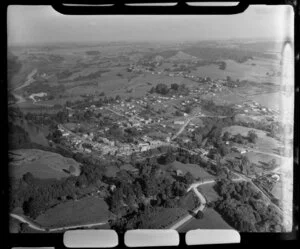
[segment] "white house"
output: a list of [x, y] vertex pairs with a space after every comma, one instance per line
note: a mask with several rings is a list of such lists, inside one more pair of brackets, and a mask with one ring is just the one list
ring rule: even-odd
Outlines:
[[184, 121], [182, 120], [178, 120], [174, 121], [174, 124], [177, 125], [183, 125], [184, 123]]

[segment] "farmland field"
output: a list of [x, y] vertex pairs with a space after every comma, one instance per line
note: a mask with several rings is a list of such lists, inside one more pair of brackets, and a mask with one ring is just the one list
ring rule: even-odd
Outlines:
[[204, 180], [211, 180], [215, 178], [214, 176], [208, 173], [208, 172], [198, 165], [194, 164], [184, 164], [180, 162], [176, 161], [172, 163], [172, 166], [176, 169], [178, 169], [181, 170], [185, 175], [188, 171], [189, 172], [195, 177], [193, 178], [197, 178], [199, 177]]
[[274, 160], [275, 158], [276, 164], [281, 165], [282, 163], [282, 159], [278, 157], [276, 157], [269, 155], [261, 153], [253, 152], [248, 152], [244, 155], [247, 156], [250, 161], [251, 162], [256, 164], [262, 166], [266, 163], [270, 162], [273, 158]]
[[218, 212], [211, 208], [208, 208], [203, 211], [204, 215], [203, 219], [199, 219], [193, 218], [188, 222], [177, 230], [180, 232], [184, 233], [194, 229], [232, 229], [232, 227], [226, 223]]
[[48, 210], [43, 214], [37, 217], [35, 221], [42, 226], [49, 227], [49, 228], [77, 225], [82, 225], [90, 223], [105, 222], [110, 218], [110, 213], [107, 205], [105, 201], [101, 199], [94, 197], [86, 197], [78, 201], [68, 201], [64, 203], [58, 205]]
[[204, 184], [206, 185], [202, 185], [198, 187], [199, 193], [200, 191], [202, 195], [203, 194], [207, 201], [208, 202], [213, 202], [219, 199], [220, 196], [218, 194], [214, 189], [214, 184]]
[[229, 126], [231, 127], [227, 127], [223, 128], [222, 133], [225, 133], [223, 132], [228, 131], [231, 135], [235, 135], [240, 133], [243, 136], [247, 136], [248, 132], [252, 130], [255, 131], [255, 132], [258, 136], [257, 142], [255, 143], [255, 147], [263, 153], [264, 152], [271, 153], [275, 153], [277, 148], [280, 147], [280, 143], [275, 139], [266, 135], [266, 132], [261, 130], [251, 128], [240, 126]]
[[175, 221], [181, 217], [189, 213], [188, 212], [186, 209], [180, 208], [163, 208], [162, 210], [151, 217], [151, 222], [149, 225], [159, 229], [162, 228], [164, 228], [170, 226]]
[[[179, 15], [171, 18], [160, 14], [159, 18], [135, 15], [127, 18], [106, 16], [99, 19], [95, 16], [82, 18], [58, 16], [64, 25], [57, 25], [56, 15], [46, 6], [40, 6], [41, 15], [32, 15], [29, 7], [15, 6], [18, 11], [10, 10], [9, 34], [7, 59], [9, 123], [10, 131], [9, 171], [10, 175], [9, 208], [11, 233], [59, 233], [74, 229], [112, 229], [122, 233], [129, 229], [164, 229], [172, 227], [182, 233], [194, 229], [236, 229], [243, 232], [286, 231], [280, 219], [283, 213], [291, 220], [293, 185], [292, 159], [294, 82], [291, 64], [294, 44], [273, 27], [274, 17], [284, 17], [287, 11], [271, 13], [254, 8], [251, 15], [258, 14], [252, 29], [255, 38], [249, 39], [249, 30], [244, 28], [247, 16], [226, 22], [222, 18], [202, 20]], [[266, 25], [261, 25], [261, 13], [273, 18], [263, 18]], [[132, 25], [134, 17], [139, 25]], [[190, 21], [196, 24], [191, 29]]]
[[73, 175], [79, 176], [80, 172], [80, 165], [73, 159], [64, 157], [56, 153], [34, 149], [20, 149], [10, 151], [10, 155], [12, 159], [12, 161], [9, 166], [11, 175], [17, 178], [21, 178], [25, 173], [30, 172], [34, 176], [38, 178], [45, 179], [54, 178], [59, 179], [71, 175], [64, 171], [65, 170], [69, 171]]
[[225, 60], [226, 64], [226, 70], [221, 70], [218, 66], [213, 64], [209, 65], [203, 66], [198, 67], [196, 73], [200, 76], [205, 76], [210, 77], [214, 79], [225, 79], [228, 75], [233, 79], [247, 80], [263, 82], [269, 82], [280, 83], [280, 78], [277, 74], [279, 67], [275, 60], [258, 58], [254, 58], [254, 60], [250, 60], [243, 63], [239, 63], [232, 60]]

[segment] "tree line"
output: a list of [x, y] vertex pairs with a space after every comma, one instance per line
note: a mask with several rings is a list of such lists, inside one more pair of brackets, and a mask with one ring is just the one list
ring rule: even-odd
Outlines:
[[230, 225], [242, 232], [284, 232], [285, 230], [282, 224], [283, 222], [283, 218], [281, 214], [279, 214], [272, 204], [265, 204], [262, 200], [262, 194], [254, 190], [249, 182], [234, 183], [225, 179], [216, 182], [215, 189], [221, 198], [214, 204], [215, 208]]

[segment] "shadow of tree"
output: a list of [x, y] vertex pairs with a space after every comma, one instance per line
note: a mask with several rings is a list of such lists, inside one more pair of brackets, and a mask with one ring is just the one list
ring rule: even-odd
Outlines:
[[188, 213], [195, 218], [196, 218], [196, 213], [195, 215], [194, 211], [190, 210], [188, 210]]

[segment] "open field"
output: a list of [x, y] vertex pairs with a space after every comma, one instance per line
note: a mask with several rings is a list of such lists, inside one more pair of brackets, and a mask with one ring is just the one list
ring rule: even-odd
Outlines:
[[[273, 93], [268, 93], [252, 96], [251, 95], [251, 99], [257, 102], [262, 105], [272, 109], [281, 112], [279, 113], [286, 112], [292, 112], [293, 110], [288, 104], [293, 96], [287, 96], [285, 95], [281, 92], [277, 92]], [[289, 114], [292, 115], [292, 114], [293, 113]]]
[[266, 59], [258, 58], [254, 58], [254, 60], [250, 60], [243, 63], [239, 63], [232, 60], [225, 60], [226, 64], [226, 69], [224, 70], [219, 69], [219, 66], [214, 64], [203, 66], [197, 67], [196, 74], [203, 77], [203, 76], [208, 77], [215, 79], [224, 79], [228, 76], [233, 79], [248, 80], [262, 82], [270, 82], [278, 84], [280, 83], [280, 75], [276, 73], [278, 73], [280, 69], [279, 65], [278, 60]]
[[180, 208], [163, 208], [163, 209], [155, 214], [151, 217], [151, 222], [149, 225], [156, 229], [159, 229], [164, 228], [170, 225], [175, 221], [181, 217], [189, 213], [188, 212], [186, 209]]
[[103, 222], [107, 221], [110, 217], [110, 213], [107, 206], [106, 202], [102, 199], [95, 197], [86, 197], [78, 201], [68, 201], [64, 203], [58, 205], [48, 210], [43, 214], [37, 217], [35, 221], [42, 226], [49, 227], [59, 227], [85, 224], [92, 223]]
[[281, 146], [281, 145], [278, 140], [275, 139], [266, 135], [266, 132], [261, 130], [240, 126], [235, 126], [237, 125], [234, 126], [226, 127], [222, 129], [222, 134], [227, 131], [232, 135], [240, 134], [243, 136], [247, 136], [248, 132], [252, 130], [256, 133], [258, 137], [257, 141], [254, 146], [254, 148], [262, 152], [272, 153], [276, 154], [276, 149]]
[[180, 170], [185, 174], [188, 172], [189, 172], [195, 177], [193, 178], [197, 178], [199, 177], [203, 180], [212, 180], [216, 178], [212, 175], [208, 173], [208, 172], [198, 165], [194, 164], [184, 164], [180, 162], [176, 161], [172, 163], [172, 165], [175, 169], [179, 169]]
[[196, 208], [198, 200], [197, 202], [196, 199], [197, 201], [196, 197], [197, 198], [191, 190], [190, 192], [189, 192], [183, 197], [182, 198], [180, 207], [181, 207], [187, 210], [194, 210], [192, 209]]
[[59, 179], [71, 175], [63, 170], [69, 171], [73, 175], [79, 176], [80, 172], [80, 164], [73, 159], [64, 157], [56, 153], [34, 149], [21, 149], [10, 151], [10, 157], [12, 158], [12, 162], [10, 164], [10, 171], [11, 175], [17, 178], [21, 178], [25, 173], [30, 172], [34, 176], [38, 178], [45, 179], [54, 178]]
[[186, 233], [187, 232], [194, 229], [232, 229], [232, 227], [226, 223], [218, 212], [211, 208], [208, 208], [203, 211], [204, 215], [203, 219], [199, 219], [193, 218], [183, 226], [178, 229], [178, 232]]
[[236, 114], [238, 115], [234, 115], [236, 116], [234, 117], [236, 122], [246, 122], [250, 123], [263, 122], [267, 124], [271, 123], [269, 122], [271, 121], [267, 121], [265, 115], [264, 116], [260, 115], [241, 114]]
[[199, 192], [201, 192], [204, 196], [207, 202], [213, 202], [219, 199], [220, 196], [217, 193], [214, 189], [214, 184], [204, 184], [206, 185], [202, 185], [198, 187]]
[[265, 154], [261, 153], [253, 152], [248, 152], [244, 155], [247, 156], [250, 161], [250, 162], [254, 163], [263, 167], [264, 165], [274, 159], [275, 159], [276, 163], [276, 164], [281, 165], [282, 163], [282, 159], [280, 158]]

